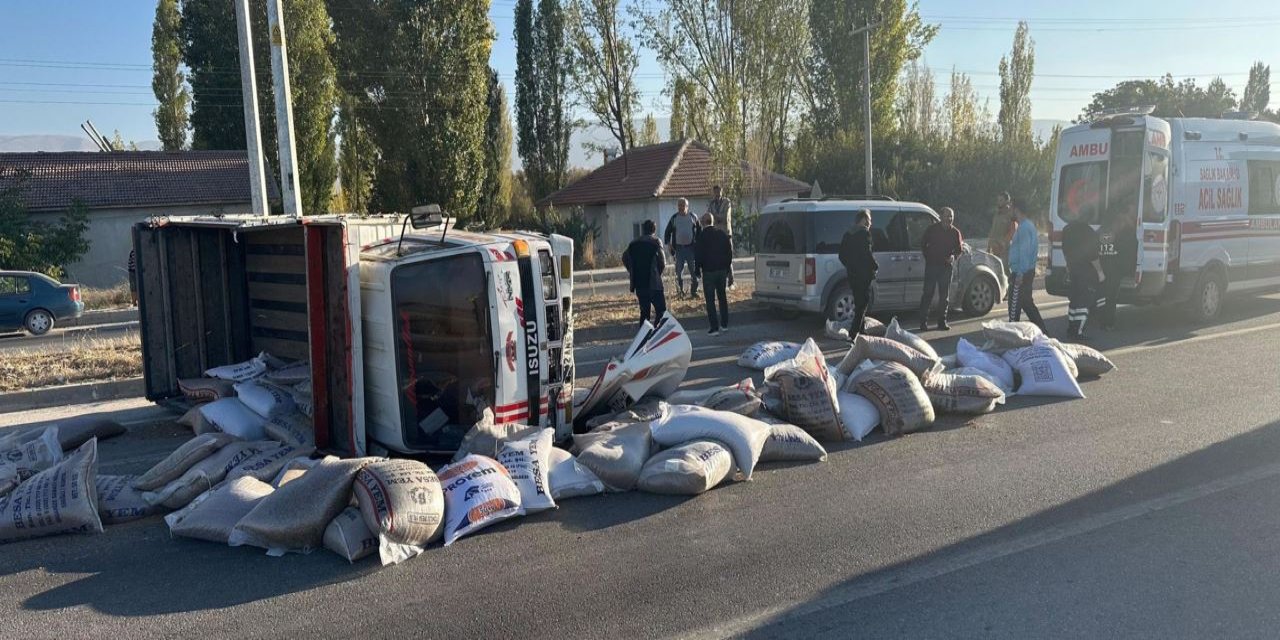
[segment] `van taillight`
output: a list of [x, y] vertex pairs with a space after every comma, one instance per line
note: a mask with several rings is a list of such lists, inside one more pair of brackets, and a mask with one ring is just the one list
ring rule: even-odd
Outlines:
[[810, 257], [805, 259], [804, 273], [805, 283], [807, 285], [812, 285], [816, 284], [816, 258]]
[[81, 295], [80, 291], [78, 287], [71, 287], [69, 293], [71, 301], [76, 302], [81, 302]]

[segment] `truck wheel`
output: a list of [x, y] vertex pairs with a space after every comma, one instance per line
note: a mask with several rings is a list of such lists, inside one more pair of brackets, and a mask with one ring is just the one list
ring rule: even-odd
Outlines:
[[40, 336], [45, 334], [53, 328], [54, 324], [54, 318], [49, 312], [43, 309], [36, 309], [29, 312], [24, 319], [24, 327], [32, 336]]
[[1193, 321], [1200, 323], [1207, 323], [1216, 319], [1220, 314], [1227, 285], [1225, 277], [1220, 269], [1213, 269], [1203, 272], [1188, 302], [1188, 314]]
[[855, 306], [851, 289], [847, 283], [843, 283], [835, 288], [827, 304], [826, 311], [826, 316], [828, 320], [844, 323], [853, 320]]
[[987, 315], [995, 305], [998, 294], [998, 284], [989, 276], [981, 275], [974, 278], [964, 292], [962, 300], [962, 307], [966, 315], [973, 317], [979, 317]]

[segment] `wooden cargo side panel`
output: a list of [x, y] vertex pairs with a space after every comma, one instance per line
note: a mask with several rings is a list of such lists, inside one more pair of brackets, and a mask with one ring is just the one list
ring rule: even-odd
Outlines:
[[172, 329], [168, 312], [165, 272], [163, 230], [138, 225], [134, 229], [134, 248], [138, 273], [141, 341], [146, 398], [153, 401], [171, 397], [178, 393], [177, 377], [173, 367], [171, 343]]
[[240, 234], [245, 254], [245, 278], [247, 282], [249, 330], [253, 353], [265, 351], [278, 357], [293, 360], [309, 360], [306, 269], [303, 226], [289, 226]]
[[198, 272], [195, 262], [194, 230], [182, 228], [169, 228], [166, 233], [165, 252], [169, 289], [168, 304], [172, 322], [174, 371], [178, 379], [202, 376], [205, 369], [203, 365], [204, 355], [202, 346], [203, 336], [203, 316], [201, 308], [203, 278]]
[[323, 236], [320, 242], [324, 261], [322, 266], [323, 280], [323, 303], [325, 343], [319, 346], [325, 350], [329, 416], [329, 449], [352, 454], [356, 452], [355, 436], [352, 432], [353, 422], [351, 398], [352, 336], [349, 311], [345, 257], [345, 228], [336, 226], [322, 228]]

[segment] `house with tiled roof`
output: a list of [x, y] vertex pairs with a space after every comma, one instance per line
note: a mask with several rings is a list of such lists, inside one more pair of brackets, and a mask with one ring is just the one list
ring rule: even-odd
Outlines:
[[[29, 215], [54, 223], [77, 201], [88, 209], [90, 248], [80, 261], [67, 267], [66, 281], [97, 287], [112, 286], [125, 280], [133, 224], [154, 216], [237, 214], [252, 213], [247, 157], [246, 151], [124, 151], [116, 152], [58, 152], [0, 153], [0, 193], [15, 188]], [[275, 184], [268, 180], [269, 197], [278, 198]]]
[[[541, 200], [538, 206], [553, 206], [558, 209], [581, 208], [587, 219], [598, 226], [601, 232], [596, 245], [597, 251], [620, 251], [639, 234], [640, 224], [647, 219], [655, 220], [661, 232], [670, 216], [675, 213], [677, 200], [682, 197], [690, 200], [690, 210], [699, 215], [705, 211], [711, 199], [713, 186], [724, 181], [724, 171], [717, 168], [710, 149], [697, 141], [685, 139], [630, 149], [626, 155], [613, 159], [581, 179]], [[740, 167], [744, 182], [742, 191], [749, 202], [732, 202], [735, 215], [748, 210], [758, 211], [765, 205], [787, 198], [808, 195], [811, 185], [784, 175], [760, 169], [743, 160]], [[735, 228], [735, 235], [744, 231]]]

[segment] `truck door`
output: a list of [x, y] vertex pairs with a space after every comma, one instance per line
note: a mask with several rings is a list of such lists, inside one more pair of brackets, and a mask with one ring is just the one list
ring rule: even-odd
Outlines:
[[1155, 295], [1164, 288], [1170, 253], [1169, 207], [1171, 192], [1169, 180], [1170, 155], [1168, 125], [1161, 122], [1156, 122], [1164, 126], [1148, 130], [1146, 150], [1143, 162], [1142, 216], [1138, 231], [1138, 271], [1147, 274], [1142, 279], [1142, 295]]
[[524, 422], [528, 416], [527, 378], [524, 373], [526, 368], [524, 351], [523, 303], [520, 275], [513, 250], [490, 247], [487, 252], [487, 265], [489, 270], [490, 294], [494, 328], [495, 392], [494, 408], [495, 420], [498, 424]]

